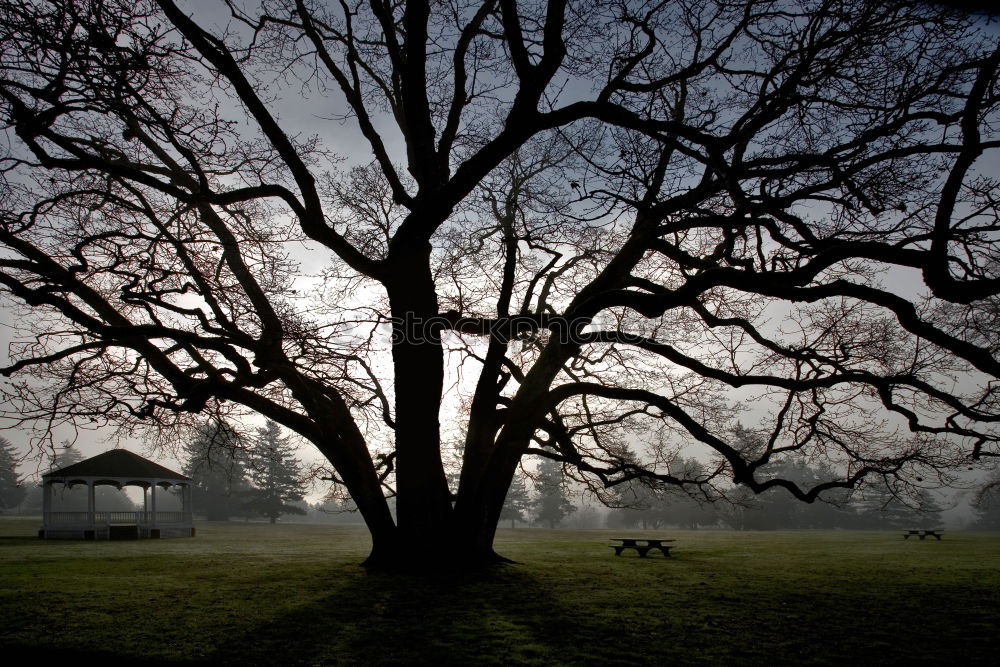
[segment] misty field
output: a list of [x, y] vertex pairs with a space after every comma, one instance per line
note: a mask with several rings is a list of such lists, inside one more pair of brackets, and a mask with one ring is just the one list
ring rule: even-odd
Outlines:
[[674, 558], [614, 556], [606, 539], [623, 531], [503, 530], [498, 541], [499, 551], [520, 562], [487, 574], [415, 577], [368, 573], [359, 566], [369, 544], [363, 527], [247, 524], [199, 524], [195, 539], [95, 543], [42, 541], [34, 537], [37, 520], [0, 517], [0, 642], [4, 657], [18, 657], [18, 664], [62, 658], [75, 665], [82, 657], [114, 664], [234, 663], [253, 664], [741, 664], [934, 663], [989, 664], [1000, 651], [1000, 535], [948, 532], [943, 541], [903, 540], [898, 532], [775, 532], [657, 531], [677, 539]]

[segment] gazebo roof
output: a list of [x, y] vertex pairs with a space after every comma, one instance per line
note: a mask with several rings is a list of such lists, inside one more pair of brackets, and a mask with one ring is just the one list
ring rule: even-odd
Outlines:
[[59, 477], [95, 477], [141, 479], [188, 480], [191, 479], [156, 463], [124, 449], [113, 449], [90, 458], [43, 475], [44, 478]]

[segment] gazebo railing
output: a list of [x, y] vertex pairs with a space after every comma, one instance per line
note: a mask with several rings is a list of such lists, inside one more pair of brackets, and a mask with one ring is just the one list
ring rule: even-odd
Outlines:
[[138, 524], [145, 523], [145, 517], [143, 512], [131, 511], [95, 511], [95, 524]]
[[[95, 511], [94, 516], [94, 525], [152, 525], [153, 513], [144, 511]], [[47, 513], [46, 518], [46, 524], [52, 526], [86, 526], [89, 522], [88, 512], [73, 511], [73, 512], [56, 511]], [[191, 514], [181, 511], [157, 511], [155, 524], [190, 523], [192, 519]]]
[[88, 512], [61, 512], [48, 512], [45, 516], [45, 522], [49, 525], [58, 525], [71, 526], [86, 525], [88, 522]]

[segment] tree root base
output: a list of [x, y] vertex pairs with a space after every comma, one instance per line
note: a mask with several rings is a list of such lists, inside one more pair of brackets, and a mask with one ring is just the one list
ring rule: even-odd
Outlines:
[[372, 573], [437, 574], [463, 572], [481, 572], [518, 563], [513, 560], [500, 555], [491, 550], [486, 553], [471, 553], [460, 551], [411, 553], [404, 555], [397, 552], [388, 554], [372, 552], [361, 564], [366, 570]]

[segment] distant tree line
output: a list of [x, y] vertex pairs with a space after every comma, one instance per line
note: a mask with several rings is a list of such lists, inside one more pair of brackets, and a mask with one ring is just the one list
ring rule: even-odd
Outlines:
[[[607, 517], [607, 527], [654, 529], [669, 526], [691, 529], [717, 527], [739, 530], [928, 528], [941, 526], [943, 509], [933, 495], [925, 491], [920, 493], [916, 503], [910, 498], [902, 499], [886, 486], [872, 486], [855, 493], [837, 492], [810, 504], [803, 503], [781, 488], [774, 488], [757, 495], [737, 489], [727, 501], [707, 502], [702, 498], [688, 496], [674, 487], [654, 488], [641, 486], [628, 492], [633, 498], [630, 506], [612, 510]], [[817, 478], [823, 473], [810, 466], [799, 463], [777, 464], [775, 473], [802, 479]]]
[[[614, 487], [608, 498], [615, 507], [605, 514], [573, 502], [579, 494], [557, 461], [542, 458], [534, 471], [515, 474], [501, 514], [501, 526], [658, 529], [663, 528], [727, 528], [736, 530], [928, 528], [941, 525], [942, 506], [928, 490], [905, 500], [885, 485], [830, 492], [814, 503], [806, 505], [779, 487], [757, 494], [737, 489], [727, 501], [711, 501], [672, 485], [657, 485], [639, 480]], [[242, 436], [220, 422], [204, 423], [184, 449], [183, 473], [193, 479], [192, 497], [196, 515], [211, 521], [266, 519], [273, 523], [283, 516], [294, 515], [309, 523], [359, 524], [363, 522], [350, 496], [331, 496], [312, 504], [305, 501], [306, 474], [289, 437], [272, 421], [249, 436]], [[17, 475], [17, 448], [7, 439], [0, 436], [0, 513], [40, 514], [43, 500], [40, 486]], [[971, 503], [975, 518], [967, 527], [976, 530], [1000, 530], [1000, 468], [979, 489]], [[779, 462], [769, 465], [766, 474], [808, 485], [828, 474], [821, 464], [807, 465], [800, 462]], [[104, 510], [130, 510], [136, 507], [126, 495], [107, 485], [95, 488], [97, 505]], [[87, 500], [84, 487], [57, 490], [57, 502], [63, 510], [86, 509]], [[67, 445], [49, 460], [49, 470], [67, 467], [84, 459], [76, 449]], [[679, 462], [687, 477], [696, 478], [702, 465], [696, 458]]]
[[[884, 484], [826, 493], [816, 502], [807, 505], [780, 487], [756, 494], [737, 487], [726, 500], [709, 500], [696, 491], [690, 494], [675, 485], [658, 485], [639, 480], [614, 487], [605, 500], [616, 507], [605, 513], [572, 503], [578, 494], [563, 475], [560, 464], [544, 459], [530, 479], [522, 474], [516, 475], [507, 497], [502, 518], [505, 526], [530, 525], [552, 528], [563, 526], [582, 528], [627, 528], [651, 530], [668, 527], [689, 529], [716, 528], [739, 530], [822, 529], [872, 530], [906, 528], [929, 528], [941, 526], [943, 509], [937, 497], [928, 490], [906, 497]], [[999, 469], [980, 489], [973, 502], [974, 519], [967, 527], [973, 530], [1000, 530], [1000, 473]], [[762, 474], [805, 483], [820, 479], [827, 473], [822, 464], [807, 465], [800, 462], [780, 461], [770, 465]], [[703, 465], [694, 458], [677, 462], [687, 478], [697, 478]]]

